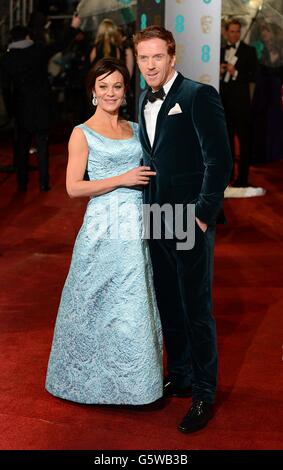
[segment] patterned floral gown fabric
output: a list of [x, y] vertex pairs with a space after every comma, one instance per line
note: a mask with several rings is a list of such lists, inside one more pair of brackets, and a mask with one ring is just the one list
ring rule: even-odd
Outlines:
[[[152, 268], [147, 240], [143, 239], [142, 190], [127, 188], [119, 188], [109, 193], [91, 198], [88, 204], [83, 223], [76, 240], [69, 272], [63, 290], [56, 323], [46, 379], [46, 389], [55, 396], [81, 403], [94, 404], [146, 404], [154, 401], [162, 396], [162, 338], [160, 321], [154, 292]], [[142, 152], [138, 137], [138, 125], [133, 123], [133, 136], [125, 140], [116, 140], [104, 137], [83, 124], [78, 126], [83, 132], [87, 140], [89, 149], [88, 164], [88, 172], [91, 180], [102, 179], [124, 173], [140, 164]]]

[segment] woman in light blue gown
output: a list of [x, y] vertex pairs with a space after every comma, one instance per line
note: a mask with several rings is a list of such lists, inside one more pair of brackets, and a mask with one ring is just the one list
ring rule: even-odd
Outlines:
[[[56, 323], [46, 380], [46, 388], [52, 395], [76, 402], [90, 404], [124, 404], [139, 405], [153, 402], [162, 396], [163, 377], [162, 368], [162, 339], [160, 322], [154, 290], [152, 268], [147, 240], [143, 238], [142, 188], [149, 183], [149, 178], [155, 174], [148, 167], [140, 166], [142, 152], [138, 137], [138, 125], [119, 118], [118, 114], [130, 79], [126, 68], [119, 60], [107, 58], [98, 62], [89, 77], [89, 90], [93, 90], [93, 101], [97, 112], [86, 122], [76, 127], [70, 138], [66, 185], [70, 197], [90, 197], [82, 226], [76, 239], [70, 269], [63, 290]], [[85, 167], [88, 171], [89, 181], [83, 181]]]

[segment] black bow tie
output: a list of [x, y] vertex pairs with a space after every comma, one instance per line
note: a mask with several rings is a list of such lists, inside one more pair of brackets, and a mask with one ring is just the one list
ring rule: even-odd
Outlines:
[[163, 100], [166, 95], [165, 91], [164, 91], [163, 87], [156, 92], [154, 92], [150, 89], [148, 90], [147, 95], [148, 100], [152, 103], [159, 99]]
[[228, 45], [227, 43], [226, 48], [227, 49], [231, 49], [232, 48], [236, 49], [236, 45], [231, 45], [233, 44]]

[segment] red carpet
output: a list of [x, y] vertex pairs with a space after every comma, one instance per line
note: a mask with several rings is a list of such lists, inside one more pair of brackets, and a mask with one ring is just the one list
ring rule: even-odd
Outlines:
[[219, 387], [216, 415], [207, 428], [193, 435], [183, 435], [177, 431], [176, 425], [188, 408], [189, 400], [172, 398], [158, 408], [150, 407], [143, 410], [72, 404], [53, 397], [44, 390], [45, 374], [60, 294], [67, 272], [74, 240], [84, 214], [85, 200], [70, 200], [66, 194], [64, 184], [66, 160], [65, 147], [55, 146], [51, 150], [52, 191], [43, 194], [38, 191], [37, 172], [32, 172], [29, 192], [23, 196], [15, 192], [15, 175], [0, 174], [1, 243], [0, 264], [1, 302], [0, 419], [1, 449], [208, 449], [282, 449], [283, 395], [282, 358], [283, 264], [283, 198], [280, 186], [282, 181], [283, 161], [252, 170], [252, 181], [268, 190], [266, 197], [241, 200], [237, 199], [225, 201], [229, 225], [218, 228], [215, 268], [215, 315], [217, 319], [220, 360]]

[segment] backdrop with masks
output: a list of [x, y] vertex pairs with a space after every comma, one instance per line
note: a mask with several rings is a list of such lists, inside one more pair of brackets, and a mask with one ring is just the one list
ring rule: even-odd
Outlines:
[[200, 82], [209, 84], [218, 89], [219, 83], [220, 38], [221, 18], [221, 0], [170, 0], [165, 2], [165, 27], [173, 32], [177, 46], [177, 69], [187, 77]]

